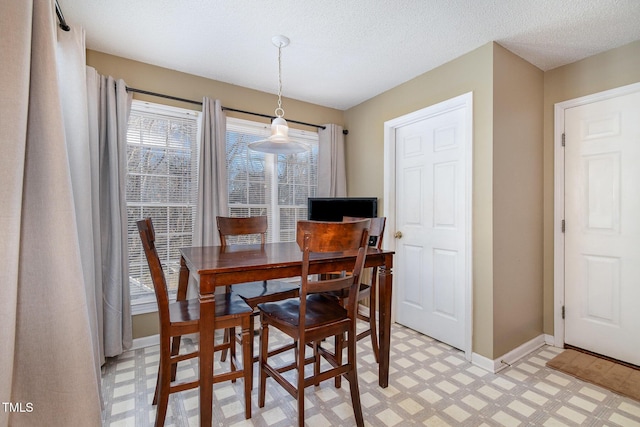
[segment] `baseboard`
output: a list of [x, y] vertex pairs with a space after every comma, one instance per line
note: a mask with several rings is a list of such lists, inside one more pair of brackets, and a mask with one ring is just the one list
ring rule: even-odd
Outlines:
[[490, 372], [496, 373], [511, 365], [521, 358], [525, 356], [546, 344], [548, 339], [549, 339], [547, 335], [542, 334], [537, 337], [525, 343], [520, 346], [496, 359], [492, 360], [490, 359], [475, 353], [472, 354], [472, 364]]
[[554, 346], [555, 348], [555, 336], [547, 334], [544, 335], [545, 344], [549, 345], [550, 346]]

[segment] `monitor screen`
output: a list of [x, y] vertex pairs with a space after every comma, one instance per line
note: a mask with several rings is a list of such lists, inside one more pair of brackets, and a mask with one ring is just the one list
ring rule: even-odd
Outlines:
[[332, 197], [327, 198], [308, 198], [308, 219], [319, 221], [342, 221], [343, 216], [359, 217], [368, 218], [377, 217], [377, 198], [373, 197]]

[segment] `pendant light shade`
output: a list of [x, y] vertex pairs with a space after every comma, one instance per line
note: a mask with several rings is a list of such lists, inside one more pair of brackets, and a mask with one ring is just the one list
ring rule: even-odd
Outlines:
[[281, 65], [281, 49], [289, 44], [289, 38], [280, 35], [272, 38], [272, 42], [278, 49], [278, 74], [279, 78], [278, 99], [278, 105], [275, 111], [276, 116], [273, 120], [271, 126], [271, 136], [264, 140], [257, 141], [248, 145], [251, 150], [267, 153], [276, 154], [291, 154], [305, 152], [308, 147], [302, 143], [290, 140], [288, 133], [289, 128], [284, 116], [284, 111], [282, 108], [281, 94], [282, 90]]

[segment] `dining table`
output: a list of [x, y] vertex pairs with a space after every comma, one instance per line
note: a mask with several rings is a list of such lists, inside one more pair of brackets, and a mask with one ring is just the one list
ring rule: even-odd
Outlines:
[[[200, 426], [211, 426], [212, 418], [215, 317], [215, 306], [216, 288], [223, 286], [249, 282], [300, 277], [302, 269], [302, 252], [296, 242], [280, 242], [263, 244], [187, 247], [180, 248], [181, 262], [178, 288], [185, 291], [191, 274], [199, 278], [200, 326], [199, 337]], [[369, 247], [365, 262], [365, 267], [378, 267], [379, 353], [379, 386], [384, 388], [388, 387], [392, 296], [392, 283], [393, 251]], [[321, 254], [313, 254], [310, 266], [310, 274], [329, 271], [340, 271], [352, 266], [356, 256], [356, 250]], [[186, 294], [179, 291], [179, 295]]]

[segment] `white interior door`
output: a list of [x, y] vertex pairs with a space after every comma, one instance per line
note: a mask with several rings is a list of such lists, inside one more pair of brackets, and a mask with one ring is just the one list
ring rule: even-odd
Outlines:
[[394, 270], [396, 295], [396, 321], [411, 328], [457, 348], [465, 350], [469, 311], [466, 299], [466, 288], [470, 266], [467, 248], [469, 207], [467, 200], [467, 185], [470, 146], [468, 127], [469, 106], [464, 105], [451, 109], [444, 106], [433, 106], [432, 113], [420, 120], [395, 128], [395, 247], [396, 253]]
[[640, 114], [640, 91], [571, 108], [565, 109], [565, 343], [640, 366]]

